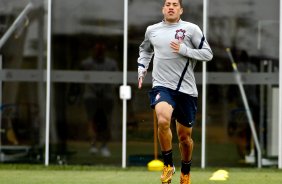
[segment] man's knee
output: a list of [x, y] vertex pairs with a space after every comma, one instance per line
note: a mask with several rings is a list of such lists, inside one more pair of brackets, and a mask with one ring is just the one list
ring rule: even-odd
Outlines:
[[170, 118], [163, 116], [159, 116], [158, 119], [158, 125], [159, 129], [164, 130], [166, 130], [170, 128]]
[[170, 123], [173, 110], [172, 106], [166, 102], [159, 102], [156, 106], [155, 108], [158, 121], [158, 125], [160, 129], [166, 130], [170, 128]]
[[187, 134], [180, 134], [179, 136], [178, 134], [179, 143], [185, 145], [192, 145], [193, 144], [193, 140], [191, 136]]

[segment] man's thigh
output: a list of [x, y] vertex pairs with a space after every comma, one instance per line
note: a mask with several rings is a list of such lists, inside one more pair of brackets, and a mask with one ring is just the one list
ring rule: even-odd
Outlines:
[[165, 101], [162, 101], [160, 102], [155, 105], [155, 109], [156, 113], [158, 119], [163, 118], [167, 119], [170, 122], [172, 116], [173, 108], [172, 106]]

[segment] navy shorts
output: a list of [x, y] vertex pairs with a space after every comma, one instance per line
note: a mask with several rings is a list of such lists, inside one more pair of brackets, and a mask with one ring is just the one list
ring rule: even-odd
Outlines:
[[164, 101], [171, 105], [172, 106], [174, 110], [173, 111], [172, 118], [175, 118], [178, 122], [187, 127], [191, 127], [194, 125], [196, 116], [197, 108], [197, 98], [181, 92], [164, 87], [158, 86], [153, 88], [149, 91], [150, 103], [151, 107], [154, 109], [156, 104], [160, 102]]

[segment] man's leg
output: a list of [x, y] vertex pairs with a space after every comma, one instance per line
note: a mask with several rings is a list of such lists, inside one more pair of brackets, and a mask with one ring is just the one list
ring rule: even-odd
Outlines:
[[191, 136], [192, 134], [192, 127], [188, 127], [184, 126], [181, 124], [177, 122], [176, 125], [179, 142], [179, 146], [181, 154], [181, 157], [183, 161], [187, 162], [191, 161], [192, 157], [193, 147], [193, 141]]
[[166, 102], [159, 102], [155, 107], [158, 123], [158, 136], [162, 152], [163, 151], [168, 151], [172, 149], [172, 133], [170, 127], [170, 123], [173, 110], [172, 106], [170, 105]]
[[89, 151], [90, 153], [94, 154], [98, 153], [97, 142], [96, 126], [95, 122], [93, 121], [95, 120], [88, 120], [88, 129], [89, 133], [88, 134], [90, 137], [91, 147]]
[[163, 172], [161, 176], [161, 181], [163, 184], [167, 183], [171, 183], [171, 178], [175, 171], [175, 169], [173, 165], [172, 156], [172, 133], [170, 127], [171, 118], [173, 110], [172, 106], [170, 105], [166, 102], [159, 102], [155, 107], [155, 109], [158, 121], [158, 135], [160, 146], [161, 148], [164, 161], [164, 167]]
[[179, 141], [179, 147], [181, 155], [182, 162], [181, 167], [181, 174], [180, 183], [186, 184], [190, 184], [191, 183], [190, 178], [190, 169], [192, 157], [193, 147], [193, 141], [191, 137], [192, 133], [192, 127], [187, 127], [177, 122], [176, 126], [177, 130], [178, 137]]
[[97, 130], [95, 119], [96, 106], [96, 102], [94, 98], [89, 97], [84, 99], [84, 103], [87, 116], [88, 124], [88, 135], [90, 140], [91, 146], [89, 152], [94, 154], [98, 153], [98, 148], [96, 147], [97, 141], [96, 129]]

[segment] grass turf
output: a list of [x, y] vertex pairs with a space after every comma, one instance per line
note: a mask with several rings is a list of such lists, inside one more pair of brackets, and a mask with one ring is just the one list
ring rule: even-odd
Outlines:
[[[0, 183], [3, 184], [114, 184], [151, 184], [160, 183], [159, 179], [160, 173], [159, 171], [147, 171], [147, 167], [130, 167], [126, 169], [122, 169], [117, 167], [81, 166], [49, 166], [47, 167], [39, 165], [18, 165], [0, 164]], [[224, 169], [229, 172], [229, 178], [225, 181], [210, 181], [209, 179], [217, 169], [213, 168], [204, 169], [192, 168], [192, 184], [199, 184], [216, 183], [231, 184], [280, 184], [282, 180], [282, 171], [274, 168], [267, 169], [245, 168], [244, 169], [236, 168], [228, 168]], [[179, 183], [179, 169], [178, 167], [176, 173], [171, 184], [175, 184]]]

